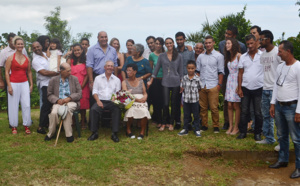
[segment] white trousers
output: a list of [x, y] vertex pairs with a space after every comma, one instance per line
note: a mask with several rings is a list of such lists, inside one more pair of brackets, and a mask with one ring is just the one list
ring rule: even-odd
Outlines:
[[8, 99], [8, 108], [9, 122], [12, 127], [17, 127], [18, 125], [18, 117], [19, 107], [19, 103], [21, 103], [22, 117], [24, 126], [31, 126], [31, 117], [30, 98], [30, 93], [29, 84], [27, 80], [26, 82], [18, 83], [14, 83], [10, 82], [13, 90], [13, 95], [10, 95], [7, 91]]
[[[77, 103], [73, 102], [68, 102], [70, 103], [67, 103], [68, 108], [68, 112], [63, 122], [63, 124], [65, 132], [66, 137], [71, 137], [72, 135], [72, 116], [74, 111], [77, 107]], [[49, 116], [49, 128], [48, 137], [50, 138], [55, 134], [56, 130], [56, 125], [59, 124], [58, 110], [60, 106], [59, 104], [54, 104], [51, 112], [48, 116]]]

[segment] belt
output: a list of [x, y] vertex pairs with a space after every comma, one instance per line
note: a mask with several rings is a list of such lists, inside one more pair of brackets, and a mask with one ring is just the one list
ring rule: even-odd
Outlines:
[[283, 102], [278, 101], [278, 103], [282, 106], [289, 106], [293, 104], [297, 104], [298, 101], [297, 100], [293, 100], [295, 101]]

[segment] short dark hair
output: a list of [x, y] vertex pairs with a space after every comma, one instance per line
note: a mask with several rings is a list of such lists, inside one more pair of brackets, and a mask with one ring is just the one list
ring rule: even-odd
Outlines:
[[259, 35], [264, 35], [265, 38], [269, 38], [271, 43], [273, 43], [273, 41], [274, 37], [271, 31], [269, 30], [264, 30], [260, 32]]
[[209, 35], [205, 37], [205, 41], [207, 39], [212, 39], [214, 42], [214, 38], [210, 35]]
[[261, 31], [261, 27], [260, 27], [256, 25], [253, 26], [249, 29], [251, 30], [256, 28], [258, 33], [262, 32]]
[[127, 70], [130, 66], [134, 71], [138, 71], [138, 67], [135, 63], [131, 63], [127, 65], [126, 68]]
[[133, 39], [128, 39], [126, 42], [126, 46], [128, 42], [133, 43], [131, 44], [135, 44], [135, 43]]
[[80, 44], [82, 41], [87, 41], [89, 45], [89, 39], [87, 38], [83, 38], [80, 40]]
[[6, 39], [7, 39], [8, 42], [10, 39], [10, 38], [14, 38], [16, 35], [16, 34], [11, 32], [12, 33], [9, 33]]
[[48, 39], [50, 43], [50, 37], [45, 35], [42, 35], [38, 37], [37, 40], [40, 44], [42, 47], [42, 51], [47, 51], [48, 48], [45, 47], [45, 43], [47, 39]]
[[183, 36], [184, 40], [186, 37], [184, 33], [180, 31], [181, 32], [177, 32], [175, 35], [175, 38], [182, 36]]
[[187, 62], [187, 66], [190, 64], [195, 65], [193, 66], [197, 67], [196, 62], [194, 60], [190, 60]]
[[155, 37], [153, 36], [149, 36], [146, 38], [146, 42], [150, 39], [156, 40], [155, 39]]
[[231, 31], [233, 34], [233, 35], [237, 36], [238, 34], [238, 28], [236, 26], [232, 25], [231, 25], [227, 27], [227, 30]]
[[290, 50], [291, 54], [293, 54], [294, 47], [292, 42], [285, 40], [282, 41], [278, 44], [281, 45], [282, 43], [283, 47], [283, 48], [285, 51]]
[[250, 34], [245, 36], [245, 41], [248, 41], [252, 39], [255, 41], [256, 41], [256, 37], [254, 35]]

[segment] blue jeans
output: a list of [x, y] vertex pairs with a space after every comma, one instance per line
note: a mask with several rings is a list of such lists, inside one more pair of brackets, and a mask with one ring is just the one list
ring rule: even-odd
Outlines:
[[191, 121], [191, 114], [193, 114], [194, 120], [193, 124], [194, 126], [195, 131], [199, 131], [200, 129], [200, 125], [199, 108], [199, 104], [198, 102], [192, 103], [188, 103], [184, 102], [183, 104], [184, 114], [184, 127], [182, 127], [186, 130], [188, 130], [188, 125]]
[[297, 104], [293, 104], [289, 106], [282, 106], [278, 103], [276, 103], [275, 108], [275, 120], [277, 124], [279, 137], [278, 138], [278, 139], [280, 146], [279, 156], [278, 161], [281, 162], [288, 162], [289, 160], [289, 133], [290, 133], [292, 141], [294, 144], [295, 153], [296, 159], [296, 168], [300, 168], [300, 123], [296, 123], [294, 120]]
[[271, 144], [275, 142], [276, 141], [274, 137], [274, 120], [270, 115], [269, 108], [270, 110], [270, 104], [272, 97], [272, 90], [263, 90], [262, 95], [261, 107], [263, 118], [263, 128], [262, 126], [263, 133], [266, 138], [267, 142]]

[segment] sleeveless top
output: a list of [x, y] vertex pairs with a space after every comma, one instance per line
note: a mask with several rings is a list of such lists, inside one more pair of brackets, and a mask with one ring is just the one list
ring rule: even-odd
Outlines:
[[126, 81], [127, 90], [132, 90], [131, 93], [132, 94], [143, 94], [143, 80], [140, 80], [138, 85], [136, 87], [132, 87], [126, 78], [125, 83]]
[[19, 64], [15, 58], [15, 54], [14, 53], [13, 58], [11, 65], [11, 70], [10, 81], [14, 83], [19, 83], [28, 81], [26, 72], [27, 73], [29, 61], [28, 58], [24, 55], [23, 55], [25, 58], [25, 62], [21, 65]]

